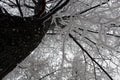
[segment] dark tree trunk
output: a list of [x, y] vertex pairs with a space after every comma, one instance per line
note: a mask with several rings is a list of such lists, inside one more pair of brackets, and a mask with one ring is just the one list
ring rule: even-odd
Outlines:
[[50, 18], [46, 23], [49, 25], [43, 26], [42, 21], [36, 22], [32, 21], [31, 18], [27, 18], [27, 20], [24, 20], [23, 18], [15, 16], [11, 16], [13, 17], [7, 15], [1, 14], [0, 17], [0, 80], [7, 74], [14, 69], [17, 65], [18, 64], [28, 56], [31, 52], [32, 51], [38, 46], [42, 39], [45, 35], [45, 34], [49, 28], [51, 20]]
[[41, 1], [45, 4], [37, 4], [35, 1], [36, 5], [36, 7], [34, 8], [36, 12], [34, 16], [30, 17], [23, 17], [23, 14], [21, 9], [20, 4], [18, 0], [16, 0], [16, 4], [20, 13], [21, 17], [17, 16], [11, 16], [5, 9], [0, 7], [0, 80], [10, 72], [22, 61], [38, 46], [48, 30], [50, 26], [51, 20], [51, 16], [66, 5], [70, 0], [64, 0], [66, 1], [61, 0], [50, 10], [46, 13], [45, 12], [45, 5], [46, 5], [45, 0], [39, 0], [38, 2], [42, 2]]

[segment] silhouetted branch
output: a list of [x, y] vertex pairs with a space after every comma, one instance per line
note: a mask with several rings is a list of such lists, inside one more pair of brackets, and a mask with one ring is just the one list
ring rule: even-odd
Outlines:
[[35, 9], [34, 6], [29, 6], [31, 5], [24, 4], [24, 6], [28, 8]]
[[46, 13], [45, 9], [46, 7], [46, 0], [38, 0], [37, 4], [36, 4], [34, 9], [35, 17], [39, 17], [38, 18], [42, 16], [44, 16], [42, 15]]
[[34, 0], [31, 1], [36, 5], [38, 3]]
[[70, 0], [66, 0], [66, 1], [62, 3], [63, 4], [56, 6], [58, 7], [54, 7], [54, 9], [53, 9], [46, 14], [45, 16], [41, 17], [41, 20], [44, 20], [48, 18], [55, 13], [66, 5]]
[[6, 4], [11, 7], [13, 8], [15, 5], [12, 4], [5, 1], [0, 1], [5, 4]]
[[63, 0], [60, 0], [50, 11], [54, 10], [55, 8], [61, 4]]
[[[119, 38], [120, 38], [120, 35], [110, 34], [112, 33], [106, 33], [106, 35], [113, 36]], [[95, 33], [100, 33], [98, 31], [88, 30], [87, 29], [88, 32]], [[81, 28], [78, 29], [83, 31], [83, 29]]]
[[16, 0], [16, 3], [18, 7], [18, 9], [20, 13], [21, 17], [23, 17], [23, 13], [21, 9], [20, 2], [19, 4], [18, 0]]
[[50, 75], [53, 74], [59, 70], [55, 70], [55, 71], [49, 73], [45, 75], [41, 78], [38, 80], [41, 80]]
[[17, 4], [10, 0], [8, 1], [14, 5], [15, 5]]
[[[7, 5], [12, 8], [17, 7], [17, 4], [10, 0], [8, 1], [10, 2], [2, 1], [1, 2]], [[21, 4], [20, 6], [22, 6]]]
[[108, 3], [109, 1], [110, 0], [107, 1], [102, 3], [95, 6], [89, 8], [79, 13], [76, 14], [82, 14], [87, 12], [91, 10], [99, 7], [103, 5]]
[[72, 16], [71, 15], [69, 16], [63, 16], [62, 19], [64, 20], [65, 18], [65, 20], [70, 18], [71, 17], [75, 17], [76, 15], [83, 14], [89, 11], [99, 7], [103, 5], [108, 3], [109, 1], [109, 0], [100, 4], [98, 4], [94, 6], [82, 11], [77, 13]]
[[10, 15], [5, 8], [1, 7], [0, 6], [0, 11], [1, 13], [0, 14], [6, 14], [7, 16], [11, 16]]
[[97, 66], [99, 66], [102, 71], [111, 79], [109, 80], [113, 80], [113, 79], [103, 68], [97, 61], [93, 58], [92, 57], [87, 51], [88, 50], [85, 50], [81, 44], [70, 34], [69, 33], [69, 37], [73, 39], [73, 40], [82, 50], [83, 51], [84, 51], [91, 60], [97, 64]]

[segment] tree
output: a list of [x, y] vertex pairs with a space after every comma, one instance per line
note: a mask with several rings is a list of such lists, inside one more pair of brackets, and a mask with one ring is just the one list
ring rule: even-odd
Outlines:
[[[23, 13], [22, 8], [24, 6], [29, 8], [30, 7], [32, 6], [28, 5], [23, 5], [26, 4], [25, 0], [24, 1], [18, 0], [11, 0], [7, 1], [1, 0], [0, 2], [4, 3], [11, 7], [11, 8], [13, 7], [18, 8], [18, 10], [20, 14], [20, 16], [11, 15], [5, 8], [1, 6], [0, 9], [0, 44], [0, 79], [1, 79], [12, 70], [16, 67], [18, 63], [19, 63], [27, 57], [30, 53], [32, 51], [36, 48], [41, 41], [44, 36], [48, 30], [51, 22], [51, 15], [52, 15], [57, 12], [57, 11], [65, 6], [69, 1], [70, 0], [63, 1], [61, 0], [60, 2], [47, 12], [45, 12], [46, 1], [44, 0], [37, 0], [39, 1], [32, 0], [33, 4], [34, 2], [35, 8], [34, 6], [35, 14], [33, 16], [25, 17]], [[20, 4], [23, 3], [25, 4]], [[44, 25], [45, 23], [45, 27]]]
[[[30, 66], [28, 68], [24, 63], [18, 66], [19, 69], [23, 69], [23, 75], [21, 79], [30, 80], [30, 79], [41, 80], [93, 80], [118, 80], [116, 79], [119, 75], [120, 69], [119, 60], [120, 62], [119, 47], [119, 39], [120, 35], [119, 30], [119, 15], [120, 17], [119, 10], [119, 0], [70, 0], [69, 4], [60, 11], [59, 11], [55, 14], [52, 17], [52, 22], [53, 22], [52, 26], [54, 26], [53, 31], [50, 32], [50, 30], [45, 34], [47, 34], [45, 38], [43, 40], [44, 42], [37, 48], [35, 52], [34, 57], [35, 61], [32, 61], [33, 57], [27, 61], [31, 60]], [[42, 70], [40, 65], [40, 62], [42, 66]], [[53, 4], [49, 7], [54, 6]], [[56, 2], [56, 0], [51, 1]], [[42, 60], [38, 61], [36, 61], [40, 59]], [[36, 68], [37, 65], [37, 70]], [[25, 77], [23, 76], [26, 75]]]

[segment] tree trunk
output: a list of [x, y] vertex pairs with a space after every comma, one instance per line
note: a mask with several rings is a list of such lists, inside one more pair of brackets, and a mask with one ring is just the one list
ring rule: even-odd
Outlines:
[[[15, 68], [17, 65], [18, 64], [26, 58], [31, 52], [32, 51], [38, 46], [42, 39], [45, 35], [45, 34], [48, 30], [50, 25], [51, 19], [49, 19], [46, 21], [47, 25], [45, 26], [43, 26], [43, 21], [37, 21], [37, 19], [27, 18], [23, 18], [16, 16], [12, 16], [12, 17], [8, 15], [2, 14], [0, 14], [0, 80], [2, 80], [2, 78]], [[26, 19], [28, 20], [25, 20]]]

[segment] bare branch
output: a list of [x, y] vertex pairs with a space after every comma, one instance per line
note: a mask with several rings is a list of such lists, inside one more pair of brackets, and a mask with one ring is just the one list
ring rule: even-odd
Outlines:
[[31, 1], [36, 5], [38, 3], [34, 0]]
[[48, 18], [52, 15], [54, 14], [59, 10], [65, 6], [70, 0], [66, 0], [66, 1], [62, 3], [63, 4], [56, 6], [58, 7], [54, 7], [54, 9], [53, 9], [46, 14], [45, 16], [41, 17], [41, 20], [44, 20]]
[[21, 9], [20, 2], [19, 4], [18, 0], [16, 0], [16, 1], [18, 8], [19, 11], [21, 16], [23, 17], [23, 13]]
[[29, 6], [31, 5], [24, 4], [25, 7], [32, 9], [34, 9], [34, 6]]
[[95, 6], [91, 7], [90, 8], [83, 11], [78, 14], [81, 14], [85, 13], [93, 9], [100, 7], [100, 6], [108, 3], [109, 1], [109, 0], [106, 2], [104, 2]]
[[110, 80], [114, 80], [113, 79], [103, 68], [97, 61], [93, 58], [92, 57], [82, 46], [70, 33], [69, 36], [71, 38], [72, 38], [75, 43], [86, 53], [91, 60], [97, 64], [100, 68], [110, 79]]
[[53, 74], [59, 70], [55, 70], [55, 71], [49, 73], [45, 75], [41, 78], [38, 80], [41, 80], [46, 77], [52, 74]]

